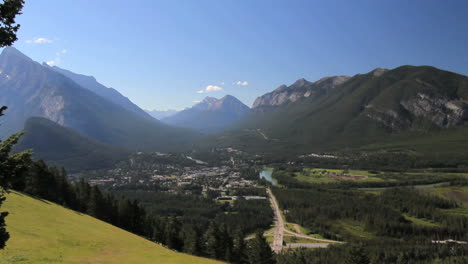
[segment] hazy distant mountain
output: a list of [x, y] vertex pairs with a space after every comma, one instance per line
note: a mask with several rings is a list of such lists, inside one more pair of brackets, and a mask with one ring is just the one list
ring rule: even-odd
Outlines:
[[257, 151], [273, 150], [283, 152], [304, 152], [326, 150], [338, 150], [347, 147], [362, 147], [367, 144], [394, 144], [405, 141], [398, 146], [406, 146], [420, 140], [425, 152], [429, 152], [427, 142], [439, 140], [440, 144], [433, 142], [430, 146], [436, 146], [440, 149], [468, 145], [466, 140], [459, 141], [460, 135], [468, 133], [468, 77], [428, 66], [402, 66], [392, 70], [376, 69], [366, 74], [359, 74], [352, 77], [331, 77], [312, 83], [301, 79], [289, 87], [284, 86], [256, 99], [253, 110], [235, 124], [236, 129], [226, 132], [210, 143], [216, 146], [229, 146]]
[[179, 112], [178, 110], [144, 110], [153, 117], [159, 120], [172, 116]]
[[63, 127], [54, 122], [44, 118], [32, 117], [27, 120], [24, 129], [27, 133], [21, 139], [19, 143], [16, 147], [17, 150], [33, 149], [34, 157], [43, 159], [52, 165], [63, 166], [70, 172], [110, 167], [119, 161], [127, 157], [130, 153], [129, 151], [101, 143], [91, 139], [82, 136], [71, 129]]
[[216, 133], [222, 131], [234, 122], [238, 120], [249, 111], [249, 107], [244, 104], [236, 98], [230, 95], [228, 95], [220, 99], [210, 97], [206, 97], [204, 100], [190, 108], [183, 110], [172, 116], [162, 119], [165, 123], [177, 126], [189, 128], [205, 133]]
[[14, 48], [6, 47], [0, 56], [0, 88], [1, 92], [0, 105], [5, 105], [9, 107], [1, 121], [0, 135], [3, 136], [22, 129], [26, 120], [34, 116], [47, 118], [61, 125], [72, 129], [82, 135], [107, 144], [133, 149], [149, 149], [164, 150], [180, 143], [188, 143], [197, 135], [184, 129], [170, 127], [150, 117], [145, 113], [141, 114], [127, 109], [87, 89], [83, 88], [76, 82], [48, 67], [35, 62]]
[[[64, 75], [75, 82], [82, 87], [87, 89], [105, 98], [106, 99], [119, 105], [144, 117], [149, 118], [149, 115], [143, 110], [133, 103], [126, 97], [121, 94], [115, 89], [106, 87], [98, 82], [93, 76], [88, 76], [71, 72], [71, 71], [60, 68], [56, 66], [53, 66], [52, 69]], [[47, 64], [43, 64], [44, 66], [48, 66]]]

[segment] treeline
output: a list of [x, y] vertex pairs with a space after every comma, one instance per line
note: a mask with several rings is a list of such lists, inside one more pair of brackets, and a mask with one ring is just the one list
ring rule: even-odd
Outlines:
[[[392, 189], [386, 190], [379, 196], [346, 190], [332, 190], [315, 187], [307, 190], [301, 189], [289, 189], [273, 188], [274, 193], [283, 209], [289, 211], [286, 215], [288, 221], [295, 222], [309, 228], [311, 232], [322, 234], [325, 238], [353, 240], [357, 238], [342, 229], [339, 222], [349, 220], [364, 223], [365, 230], [378, 236], [408, 239], [418, 237], [441, 240], [448, 239], [464, 240], [468, 239], [468, 218], [464, 216], [455, 216], [441, 213], [439, 209], [456, 208], [456, 204], [439, 198], [420, 194], [414, 190], [402, 189]], [[403, 216], [403, 212], [416, 217], [423, 217], [437, 221], [437, 226], [426, 226], [413, 224]]]
[[[229, 191], [229, 195], [242, 196], [258, 196], [267, 197], [267, 195], [266, 188], [250, 187], [243, 187], [245, 188], [240, 188], [230, 189]], [[257, 180], [258, 178], [258, 173], [257, 176]]]
[[182, 223], [179, 218], [172, 216], [155, 219], [154, 225], [154, 233], [152, 239], [173, 249], [190, 254], [226, 261], [233, 263], [253, 264], [262, 263], [269, 264], [274, 263], [273, 254], [269, 245], [263, 236], [262, 232], [258, 232], [254, 239], [247, 241], [245, 240], [246, 234], [243, 229], [239, 227], [233, 231], [230, 230], [227, 224], [222, 223], [220, 224], [215, 221], [210, 222], [209, 226], [205, 229], [196, 224]]
[[[147, 190], [126, 190], [121, 187], [117, 190], [111, 190], [112, 193], [121, 194], [128, 198], [135, 199], [152, 215], [156, 217], [163, 217], [176, 216], [181, 223], [194, 225], [205, 231], [213, 220], [218, 225], [224, 224], [233, 234], [237, 229], [241, 229], [247, 233], [252, 233], [259, 229], [268, 229], [272, 222], [273, 216], [273, 212], [269, 204], [268, 200], [246, 200], [240, 199], [235, 201], [231, 204], [227, 203], [219, 203], [210, 198], [206, 198], [200, 195], [186, 194], [176, 194], [165, 192], [158, 192]], [[251, 193], [249, 188], [237, 189], [244, 193]], [[258, 193], [264, 193], [265, 189], [259, 189]]]
[[[272, 212], [267, 201], [253, 201], [239, 200], [231, 207], [227, 205], [220, 205], [207, 199], [199, 197], [167, 194], [165, 203], [173, 203], [162, 211], [148, 209], [136, 199], [130, 199], [118, 193], [104, 192], [97, 186], [92, 186], [83, 179], [74, 183], [69, 183], [65, 170], [47, 166], [43, 161], [29, 161], [28, 168], [11, 180], [11, 187], [16, 190], [40, 199], [44, 199], [59, 204], [76, 211], [88, 214], [94, 217], [164, 245], [172, 249], [195, 255], [203, 256], [228, 261], [234, 263], [257, 263], [258, 253], [256, 247], [263, 243], [267, 245], [260, 254], [272, 254], [270, 248], [264, 239], [257, 238], [247, 243], [244, 239], [247, 231], [268, 227], [272, 220]], [[198, 204], [202, 207], [208, 205], [208, 209], [190, 211], [189, 204]], [[144, 198], [148, 193], [143, 192], [133, 198]], [[162, 195], [152, 192], [158, 198]], [[145, 201], [155, 201], [147, 197]], [[177, 205], [182, 205], [182, 208], [176, 209]]]
[[50, 201], [79, 212], [85, 213], [136, 234], [146, 236], [151, 229], [145, 209], [140, 206], [136, 200], [131, 200], [108, 193], [103, 193], [98, 186], [92, 186], [83, 179], [73, 184], [68, 181], [65, 170], [47, 166], [46, 162], [40, 161], [31, 161], [26, 171], [19, 176], [12, 179], [12, 189], [29, 194], [34, 197]]
[[[331, 189], [341, 189], [364, 188], [376, 188], [399, 187], [407, 186], [424, 185], [442, 183], [453, 186], [468, 186], [468, 179], [461, 176], [453, 175], [445, 175], [434, 173], [419, 173], [415, 175], [406, 174], [401, 172], [381, 172], [377, 176], [385, 181], [366, 181], [338, 180], [333, 183], [320, 183], [322, 188]], [[280, 184], [289, 188], [307, 189], [316, 187], [317, 184], [313, 184], [311, 183], [298, 181], [295, 177], [296, 177], [295, 173], [303, 171], [303, 166], [297, 166], [281, 167], [273, 172], [273, 176], [278, 182]]]
[[439, 209], [452, 209], [460, 207], [456, 202], [431, 195], [423, 194], [412, 188], [389, 188], [382, 192], [378, 199], [382, 204], [386, 204], [402, 213], [415, 217], [428, 220], [437, 223], [441, 227], [436, 227], [424, 229], [421, 228], [420, 232], [424, 231], [428, 233], [426, 236], [430, 236], [433, 234], [440, 236], [445, 233], [453, 238], [465, 239], [468, 238], [467, 229], [468, 231], [468, 218], [462, 215], [449, 215], [444, 213]]
[[403, 242], [396, 240], [383, 239], [379, 238], [356, 245], [347, 244], [336, 246], [332, 245], [325, 249], [315, 250], [301, 249], [285, 251], [277, 257], [278, 264], [329, 264], [344, 263], [355, 264], [353, 263], [366, 264], [374, 263], [377, 264], [410, 264], [432, 264], [436, 263], [453, 264], [463, 264], [468, 263], [468, 247], [465, 245], [461, 245], [453, 243], [445, 244], [433, 244], [426, 241], [421, 241]]
[[274, 165], [272, 164], [282, 165], [292, 161], [295, 164], [301, 164], [305, 166], [334, 169], [349, 169], [376, 170], [394, 172], [403, 172], [412, 169], [429, 168], [433, 168], [437, 170], [449, 170], [453, 172], [468, 172], [468, 157], [466, 153], [459, 153], [451, 155], [426, 155], [398, 152], [362, 152], [350, 152], [332, 153], [338, 158], [324, 158], [312, 157], [298, 158], [297, 155], [292, 155], [281, 158], [276, 157], [264, 158], [263, 164]]

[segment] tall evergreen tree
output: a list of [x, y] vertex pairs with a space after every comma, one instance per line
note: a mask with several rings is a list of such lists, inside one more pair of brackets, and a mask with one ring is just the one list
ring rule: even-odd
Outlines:
[[104, 205], [104, 199], [101, 192], [97, 186], [96, 186], [91, 187], [91, 188], [89, 200], [87, 206], [87, 213], [92, 216], [102, 220], [107, 220], [104, 214], [105, 210]]
[[209, 257], [217, 259], [221, 259], [224, 256], [222, 248], [220, 247], [221, 243], [220, 242], [221, 238], [220, 237], [220, 232], [218, 226], [213, 222], [211, 222], [205, 234], [205, 247], [206, 253]]
[[233, 244], [232, 239], [225, 223], [220, 224], [220, 239], [219, 244], [220, 242], [221, 258], [224, 260], [231, 262], [233, 261]]
[[202, 253], [201, 250], [200, 231], [193, 225], [184, 225], [182, 229], [183, 245], [183, 251], [189, 254], [195, 255], [199, 255]]
[[355, 245], [350, 248], [348, 252], [345, 260], [345, 264], [368, 264], [371, 262], [370, 261], [366, 253], [363, 245]]
[[242, 229], [239, 228], [235, 233], [233, 239], [233, 255], [234, 262], [239, 264], [243, 264], [247, 263], [246, 246], [245, 238], [245, 234]]
[[153, 222], [153, 230], [152, 239], [157, 242], [162, 243], [165, 241], [164, 232], [164, 223], [165, 223], [164, 219], [158, 218], [156, 218]]
[[264, 237], [263, 236], [263, 232], [260, 230], [258, 230], [255, 235], [255, 238], [250, 241], [249, 242], [248, 257], [249, 263], [254, 264], [271, 264], [276, 263], [274, 257], [273, 253], [268, 243]]
[[[11, 136], [6, 140], [0, 143], [0, 208], [5, 199], [5, 194], [12, 185], [12, 179], [23, 174], [30, 159], [30, 153], [26, 152], [18, 153], [10, 155], [13, 145], [16, 144], [23, 133], [21, 132]], [[0, 212], [0, 249], [4, 248], [9, 237], [9, 235], [6, 229], [5, 219], [9, 212]], [[0, 22], [4, 15], [2, 9], [4, 4], [0, 4]], [[0, 116], [2, 116], [6, 107], [0, 107]], [[2, 41], [2, 29], [0, 26], [0, 46]]]
[[181, 250], [182, 246], [182, 243], [179, 236], [180, 232], [180, 223], [175, 216], [171, 216], [166, 223], [164, 232], [165, 240], [165, 245], [169, 247], [170, 248], [177, 250]]

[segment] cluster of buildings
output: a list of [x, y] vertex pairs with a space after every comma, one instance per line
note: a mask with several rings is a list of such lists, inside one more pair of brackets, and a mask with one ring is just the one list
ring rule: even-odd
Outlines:
[[127, 170], [117, 169], [111, 170], [101, 174], [91, 175], [87, 177], [90, 183], [96, 185], [102, 185], [108, 187], [117, 187], [129, 185], [144, 186], [158, 186], [163, 187], [168, 190], [185, 189], [196, 186], [205, 192], [209, 190], [223, 192], [227, 191], [228, 188], [239, 188], [256, 186], [257, 182], [253, 180], [247, 180], [242, 177], [241, 173], [229, 166], [222, 166], [216, 167], [202, 166], [197, 163], [197, 166], [187, 167], [178, 167], [168, 164], [162, 170], [154, 169]]
[[300, 154], [299, 158], [310, 158], [308, 157], [316, 158], [320, 158], [335, 159], [339, 157], [333, 155], [325, 154], [309, 153], [311, 154], [301, 155]]

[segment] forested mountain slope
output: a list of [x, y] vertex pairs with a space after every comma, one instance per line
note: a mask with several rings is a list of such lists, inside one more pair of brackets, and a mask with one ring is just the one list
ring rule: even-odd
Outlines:
[[378, 142], [383, 144], [399, 142], [413, 137], [418, 138], [436, 133], [439, 138], [453, 130], [466, 129], [468, 118], [468, 77], [428, 66], [402, 66], [391, 70], [377, 69], [366, 74], [358, 74], [331, 89], [312, 97], [301, 97], [293, 102], [289, 101], [281, 104], [265, 107], [263, 103], [258, 105], [236, 124], [236, 128], [210, 142], [211, 146], [230, 146], [259, 151], [275, 151], [304, 152], [358, 147]]
[[71, 129], [62, 126], [45, 118], [33, 117], [27, 120], [24, 129], [26, 133], [21, 139], [15, 149], [20, 151], [28, 149], [32, 149], [34, 158], [46, 160], [49, 164], [57, 166], [62, 166], [71, 172], [110, 167], [130, 154], [130, 151], [120, 148], [98, 142], [80, 135]]
[[72, 129], [82, 135], [107, 144], [132, 149], [166, 150], [180, 144], [190, 143], [198, 135], [187, 130], [168, 126], [148, 116], [142, 116], [102, 97], [91, 91], [80, 86], [75, 82], [47, 66], [42, 65], [32, 60], [14, 48], [6, 47], [0, 56], [0, 89], [2, 93], [0, 100], [0, 105], [5, 105], [9, 107], [5, 115], [0, 131], [2, 137], [22, 129], [26, 120], [32, 116], [44, 117], [61, 125]]

